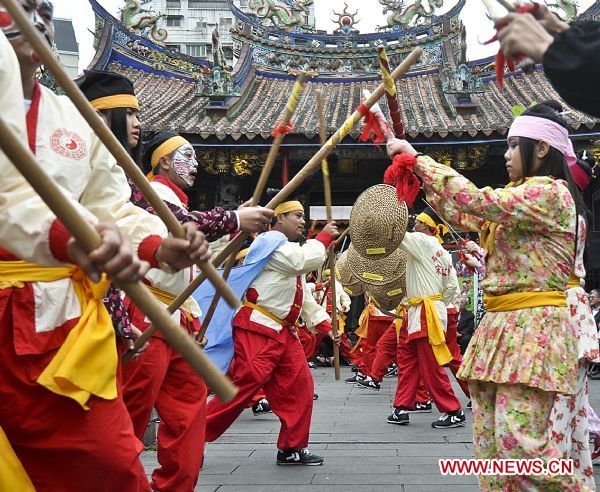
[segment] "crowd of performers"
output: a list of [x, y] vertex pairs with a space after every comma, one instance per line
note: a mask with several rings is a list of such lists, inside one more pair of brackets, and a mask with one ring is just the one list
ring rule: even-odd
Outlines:
[[[131, 81], [116, 73], [89, 70], [79, 84], [82, 91], [122, 144], [148, 174], [151, 185], [185, 227], [186, 239], [173, 238], [69, 100], [41, 86], [34, 77], [41, 61], [4, 9], [0, 11], [0, 100], [3, 118], [77, 209], [101, 236], [101, 245], [87, 254], [3, 154], [0, 158], [0, 490], [193, 491], [201, 472], [205, 441], [215, 441], [249, 405], [273, 410], [281, 422], [275, 462], [280, 465], [322, 465], [323, 458], [308, 451], [315, 385], [307, 362], [325, 337], [340, 346], [342, 355], [359, 366], [349, 382], [377, 391], [390, 363], [395, 360], [399, 383], [389, 424], [407, 425], [410, 413], [431, 411], [432, 401], [442, 415], [431, 424], [436, 428], [463, 427], [468, 419], [452, 388], [446, 366], [471, 402], [476, 458], [574, 458], [574, 475], [480, 476], [481, 490], [595, 490], [589, 445], [588, 363], [600, 361], [596, 325], [583, 287], [587, 209], [581, 193], [590, 181], [589, 169], [574, 154], [560, 104], [539, 104], [515, 119], [509, 131], [506, 165], [511, 184], [502, 189], [479, 188], [449, 167], [417, 152], [406, 140], [389, 140], [387, 152], [416, 174], [434, 211], [422, 212], [399, 246], [407, 254], [406, 297], [391, 318], [370, 302], [361, 317], [357, 345], [351, 347], [345, 334], [333, 335], [330, 314], [336, 308], [342, 316], [350, 307], [341, 287], [335, 300], [329, 295], [335, 272], [308, 281], [306, 276], [320, 270], [338, 234], [336, 224], [328, 222], [314, 238], [303, 239], [306, 227], [302, 203], [291, 199], [274, 209], [242, 206], [237, 210], [190, 211], [184, 190], [194, 184], [198, 165], [192, 145], [176, 133], [158, 133], [142, 145], [139, 106]], [[167, 306], [196, 276], [195, 263], [210, 260], [211, 247], [240, 232], [257, 234], [231, 281], [243, 284], [243, 306], [230, 317], [231, 341], [227, 374], [240, 390], [230, 403], [208, 398], [206, 385], [158, 333], [124, 365], [119, 359], [150, 324], [139, 308], [119, 291], [117, 284], [141, 280]], [[571, 27], [560, 23], [543, 8], [534, 15], [511, 15], [502, 22], [498, 36], [507, 55], [524, 54], [540, 62], [568, 102], [598, 116], [598, 97], [589, 74], [598, 68], [600, 30], [597, 23]], [[466, 245], [465, 261], [480, 274], [486, 310], [469, 342], [456, 339], [461, 302], [456, 273], [449, 253], [440, 245], [438, 216], [457, 228], [481, 233], [481, 243]], [[149, 483], [140, 460], [141, 441], [153, 407], [159, 413], [158, 463]], [[172, 316], [203, 347], [212, 342], [200, 336], [201, 309], [195, 298], [189, 298]], [[44, 0], [19, 0], [36, 28], [53, 42], [52, 4]]]

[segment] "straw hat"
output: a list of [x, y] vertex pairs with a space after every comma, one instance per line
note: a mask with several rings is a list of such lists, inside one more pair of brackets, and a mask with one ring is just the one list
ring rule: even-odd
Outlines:
[[349, 267], [347, 258], [348, 252], [346, 251], [342, 252], [336, 262], [336, 278], [342, 285], [345, 291], [351, 296], [355, 296], [363, 294], [366, 291], [367, 285], [353, 275]]
[[366, 284], [379, 286], [392, 283], [404, 275], [406, 269], [407, 257], [406, 253], [399, 248], [384, 257], [377, 259], [370, 257], [365, 257], [359, 254], [352, 242], [348, 250], [348, 264], [352, 274]]
[[404, 274], [396, 280], [390, 283], [379, 286], [371, 285], [368, 286], [367, 291], [374, 301], [377, 307], [384, 310], [391, 311], [395, 309], [406, 295], [406, 280]]
[[405, 202], [399, 203], [395, 187], [388, 185], [381, 184], [370, 187], [359, 196], [354, 205], [350, 217], [350, 234], [353, 245], [357, 253], [367, 258], [376, 259], [383, 258], [389, 255], [397, 249], [403, 238], [406, 231], [408, 219], [408, 210]]

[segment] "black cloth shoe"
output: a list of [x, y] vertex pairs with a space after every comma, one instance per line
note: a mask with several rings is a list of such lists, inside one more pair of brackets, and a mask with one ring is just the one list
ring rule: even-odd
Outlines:
[[319, 395], [315, 393], [313, 393], [313, 400], [317, 400], [319, 397]]
[[359, 371], [355, 375], [345, 380], [345, 383], [349, 384], [353, 384], [358, 383], [356, 382], [360, 380], [364, 380], [368, 377], [367, 376]]
[[366, 379], [362, 380], [358, 380], [356, 381], [357, 387], [378, 391], [380, 390], [380, 382], [379, 382], [375, 380], [370, 377], [366, 377]]
[[410, 413], [431, 413], [432, 411], [432, 405], [431, 401], [427, 401], [429, 402], [418, 402], [416, 403], [414, 408], [412, 409], [408, 409], [407, 412]]
[[267, 400], [263, 398], [258, 403], [252, 407], [252, 411], [255, 416], [264, 415], [262, 414], [272, 413], [272, 410], [268, 401], [269, 400]]
[[406, 409], [400, 408], [402, 407], [398, 407], [394, 409], [391, 415], [387, 417], [387, 422], [391, 424], [404, 425], [409, 424], [409, 414]]
[[315, 369], [316, 367], [315, 363], [313, 361], [309, 361], [308, 363], [308, 367], [312, 369]]
[[277, 459], [276, 461], [277, 465], [294, 465], [317, 466], [323, 464], [323, 457], [311, 454], [308, 449], [299, 449], [291, 448], [293, 449], [279, 450], [277, 454]]
[[472, 400], [469, 400], [466, 406], [466, 408], [472, 410]]
[[435, 421], [430, 425], [435, 428], [448, 428], [461, 427], [466, 425], [466, 418], [463, 409], [459, 409], [452, 412], [448, 412], [441, 415], [439, 419]]
[[355, 373], [358, 372], [358, 366], [355, 364], [351, 364], [351, 371]]

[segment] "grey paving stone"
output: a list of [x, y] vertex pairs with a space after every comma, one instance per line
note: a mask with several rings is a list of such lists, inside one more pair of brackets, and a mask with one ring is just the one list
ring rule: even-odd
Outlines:
[[[280, 467], [275, 464], [276, 444], [280, 423], [275, 415], [255, 417], [247, 410], [218, 441], [206, 444], [206, 463], [195, 492], [389, 492], [472, 492], [478, 490], [476, 476], [443, 476], [439, 474], [438, 458], [469, 458], [473, 456], [471, 413], [467, 411], [467, 426], [459, 429], [438, 430], [431, 428], [431, 422], [440, 415], [436, 410], [429, 414], [412, 414], [410, 426], [394, 426], [386, 423], [385, 419], [391, 410], [396, 381], [385, 378], [380, 392], [368, 392], [334, 380], [332, 368], [321, 368], [312, 372], [320, 398], [314, 403], [310, 450], [325, 457], [325, 465], [318, 467]], [[590, 404], [600, 411], [600, 381], [590, 381]], [[157, 465], [156, 452], [144, 452], [141, 458], [148, 475]], [[453, 386], [462, 405], [467, 401], [454, 381]], [[342, 379], [350, 376], [349, 368], [342, 368]], [[600, 467], [596, 467], [596, 480], [600, 484]]]

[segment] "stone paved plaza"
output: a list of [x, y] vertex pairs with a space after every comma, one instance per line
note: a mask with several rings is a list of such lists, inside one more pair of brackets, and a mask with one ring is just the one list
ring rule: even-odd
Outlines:
[[[452, 457], [472, 457], [471, 414], [467, 411], [467, 427], [444, 430], [433, 429], [430, 423], [440, 415], [435, 409], [432, 414], [413, 414], [409, 426], [388, 425], [385, 420], [390, 411], [397, 379], [385, 379], [379, 392], [360, 389], [353, 385], [344, 384], [343, 380], [351, 375], [349, 368], [343, 367], [341, 382], [335, 382], [332, 368], [318, 368], [312, 370], [319, 399], [315, 403], [311, 432], [311, 450], [325, 457], [324, 465], [316, 467], [283, 467], [275, 465], [276, 445], [279, 427], [279, 420], [272, 414], [255, 417], [250, 410], [245, 411], [236, 422], [217, 442], [207, 444], [204, 467], [196, 491], [209, 492], [278, 491], [293, 492], [364, 492], [389, 490], [408, 492], [469, 492], [478, 490], [476, 478], [472, 476], [441, 476], [437, 459]], [[590, 381], [590, 400], [596, 410], [600, 410], [600, 381]], [[157, 465], [156, 453], [148, 451], [143, 454], [142, 459], [148, 473]], [[459, 387], [453, 383], [456, 393], [463, 403], [467, 402]], [[596, 481], [600, 484], [600, 467], [596, 467]]]

